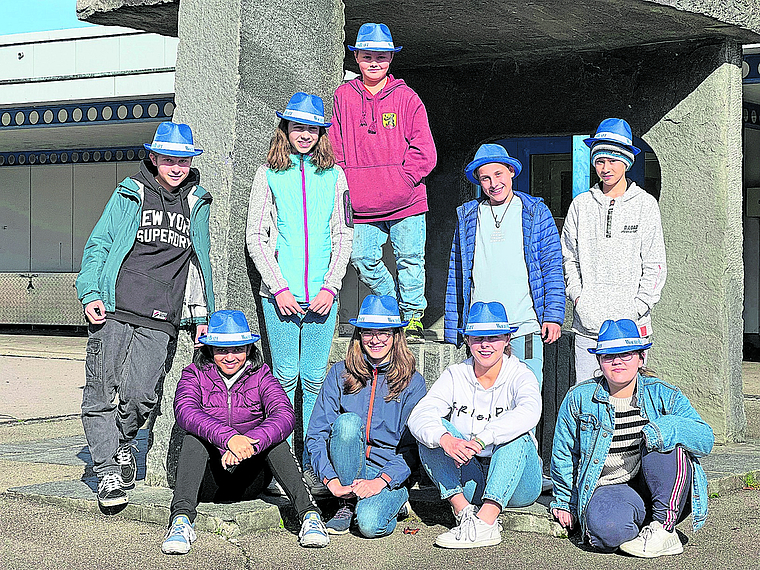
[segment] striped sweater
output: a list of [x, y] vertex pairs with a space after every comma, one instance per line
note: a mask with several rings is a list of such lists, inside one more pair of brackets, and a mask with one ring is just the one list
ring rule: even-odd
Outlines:
[[608, 485], [626, 483], [632, 479], [638, 474], [641, 464], [642, 427], [649, 422], [641, 416], [640, 408], [632, 406], [632, 398], [617, 398], [610, 395], [609, 400], [615, 411], [614, 418], [615, 423], [612, 443], [598, 482], [599, 485]]

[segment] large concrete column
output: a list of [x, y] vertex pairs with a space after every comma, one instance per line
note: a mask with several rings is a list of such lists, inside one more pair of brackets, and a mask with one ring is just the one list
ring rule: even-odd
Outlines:
[[654, 314], [655, 344], [652, 361], [654, 369], [668, 371], [670, 379], [678, 383], [714, 430], [718, 442], [742, 441], [746, 427], [741, 376], [743, 322], [742, 197], [742, 96], [741, 47], [731, 41], [716, 46], [708, 57], [716, 67], [643, 136], [660, 160], [662, 183], [660, 206], [666, 242], [668, 269], [666, 291]]
[[[258, 287], [251, 264], [245, 252], [245, 226], [251, 182], [256, 169], [264, 161], [277, 120], [274, 110], [282, 110], [293, 92], [302, 91], [320, 94], [329, 107], [332, 93], [341, 80], [344, 51], [343, 6], [340, 0], [303, 0], [254, 3], [244, 0], [182, 0], [179, 12], [179, 43], [175, 85], [177, 109], [173, 120], [191, 124], [197, 143], [206, 151], [193, 162], [201, 170], [201, 183], [214, 197], [211, 209], [212, 262], [217, 309], [241, 309], [245, 312], [253, 329], [258, 329], [257, 307]], [[147, 462], [146, 483], [156, 485], [172, 484], [180, 442], [175, 428], [172, 404], [179, 373], [192, 359], [192, 345], [186, 335], [181, 335], [173, 367], [166, 379]]]

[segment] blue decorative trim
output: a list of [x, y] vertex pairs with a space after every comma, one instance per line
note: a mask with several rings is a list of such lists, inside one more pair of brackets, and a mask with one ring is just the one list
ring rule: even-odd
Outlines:
[[141, 160], [147, 156], [148, 152], [142, 146], [138, 147], [128, 147], [81, 149], [46, 151], [0, 152], [0, 167], [35, 165], [117, 162], [125, 162]]
[[742, 116], [743, 126], [751, 128], [760, 129], [760, 105], [747, 102], [743, 102], [743, 107]]
[[752, 54], [750, 55], [745, 55], [743, 58], [742, 74], [744, 83], [760, 83], [760, 54]]
[[7, 129], [32, 128], [99, 123], [129, 123], [162, 120], [171, 120], [175, 107], [173, 96], [164, 98], [123, 101], [114, 101], [91, 103], [40, 105], [0, 109], [0, 130]]

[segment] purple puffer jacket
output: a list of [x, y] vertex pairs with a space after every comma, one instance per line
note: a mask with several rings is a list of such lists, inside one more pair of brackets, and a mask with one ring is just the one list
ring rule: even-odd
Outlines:
[[216, 366], [212, 363], [199, 369], [194, 363], [184, 368], [175, 393], [174, 408], [176, 421], [181, 428], [214, 444], [222, 454], [226, 451], [228, 441], [235, 435], [241, 434], [260, 441], [254, 445], [256, 454], [284, 440], [294, 429], [295, 417], [293, 408], [278, 380], [272, 375], [269, 367], [264, 363], [257, 371], [252, 371], [250, 365], [238, 380], [228, 390]]

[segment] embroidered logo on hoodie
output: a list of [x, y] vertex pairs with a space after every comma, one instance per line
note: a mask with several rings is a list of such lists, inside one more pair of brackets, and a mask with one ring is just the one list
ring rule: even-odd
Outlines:
[[396, 127], [397, 123], [397, 117], [396, 113], [382, 113], [382, 123], [385, 128], [392, 129]]
[[638, 230], [639, 224], [634, 224], [636, 225], [625, 225], [623, 228], [621, 233], [636, 233]]

